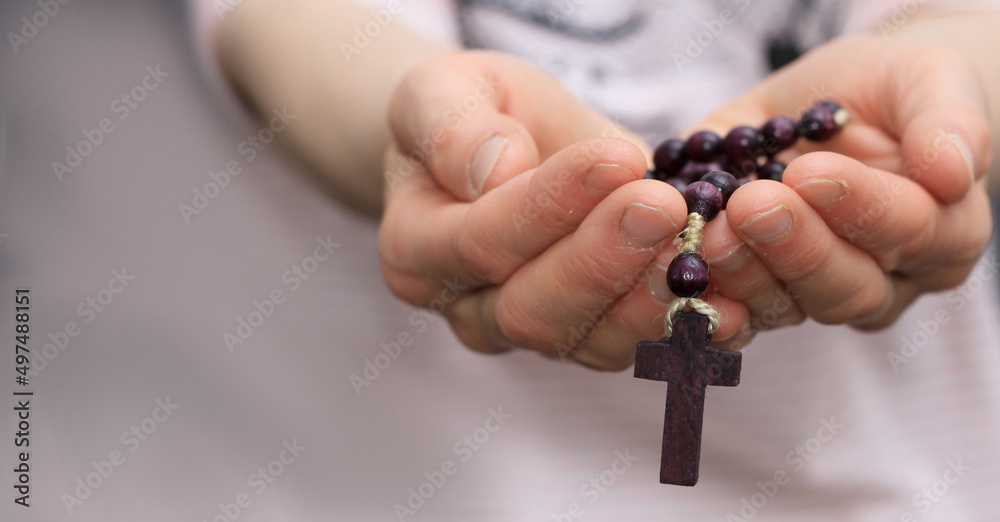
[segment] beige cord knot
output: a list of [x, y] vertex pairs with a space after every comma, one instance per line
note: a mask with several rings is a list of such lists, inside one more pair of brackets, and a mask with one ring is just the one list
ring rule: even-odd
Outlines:
[[711, 334], [717, 331], [720, 326], [720, 315], [716, 309], [708, 303], [700, 299], [694, 298], [677, 298], [671, 304], [666, 314], [664, 321], [665, 332], [669, 335], [672, 334], [672, 322], [675, 315], [686, 308], [705, 316], [709, 319], [708, 333]]
[[[695, 298], [677, 298], [670, 305], [664, 319], [665, 331], [668, 336], [672, 333], [672, 322], [675, 315], [679, 312], [687, 308], [708, 317], [709, 321], [708, 333], [711, 334], [718, 330], [720, 323], [720, 315], [714, 307], [705, 301]], [[678, 249], [680, 253], [695, 253], [701, 248], [706, 220], [701, 214], [693, 212], [688, 215], [687, 225], [680, 235], [682, 239]]]

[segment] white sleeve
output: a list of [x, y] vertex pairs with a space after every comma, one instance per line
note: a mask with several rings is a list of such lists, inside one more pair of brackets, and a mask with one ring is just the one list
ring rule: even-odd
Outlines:
[[[217, 47], [217, 35], [219, 24], [230, 12], [239, 9], [241, 3], [254, 0], [188, 0], [188, 16], [200, 69], [219, 100], [236, 119], [252, 124], [245, 110], [240, 107], [218, 62]], [[370, 9], [373, 22], [386, 24], [401, 23], [421, 35], [457, 46], [459, 40], [453, 0], [351, 0]], [[358, 27], [361, 32], [365, 27]]]
[[441, 41], [456, 47], [459, 45], [460, 38], [455, 13], [455, 0], [353, 0], [358, 3], [368, 6], [375, 11], [384, 10], [397, 13], [393, 19], [397, 19], [405, 25], [423, 36]]
[[[447, 43], [457, 45], [459, 39], [454, 13], [454, 0], [351, 0], [358, 4], [369, 7], [372, 11], [373, 20], [380, 21], [379, 10], [391, 15], [387, 23], [398, 21], [420, 34]], [[189, 0], [191, 20], [200, 48], [210, 50], [217, 24], [230, 12], [239, 8], [240, 2], [253, 0]]]

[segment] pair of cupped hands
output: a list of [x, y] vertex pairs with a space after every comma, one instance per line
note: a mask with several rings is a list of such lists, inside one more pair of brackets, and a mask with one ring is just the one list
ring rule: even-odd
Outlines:
[[[651, 155], [650, 146], [571, 96], [550, 74], [512, 57], [490, 52], [461, 52], [432, 58], [411, 71], [399, 85], [389, 111], [395, 140], [386, 156], [386, 204], [379, 235], [383, 273], [390, 289], [405, 301], [441, 312], [459, 339], [473, 350], [490, 353], [522, 348], [560, 356], [596, 369], [621, 370], [633, 363], [635, 343], [664, 337], [664, 314], [672, 298], [665, 281], [666, 268], [676, 253], [675, 238], [686, 224], [687, 208], [682, 195], [668, 184], [644, 178]], [[850, 111], [850, 121], [840, 134], [821, 145], [802, 140], [781, 158], [790, 161], [781, 183], [762, 179], [737, 189], [724, 212], [706, 226], [702, 254], [711, 266], [711, 286], [702, 298], [718, 309], [722, 320], [712, 344], [729, 349], [744, 347], [758, 330], [798, 324], [809, 318], [825, 324], [848, 324], [864, 330], [889, 326], [920, 294], [954, 287], [968, 275], [990, 240], [991, 222], [985, 178], [992, 156], [984, 86], [971, 66], [958, 54], [909, 43], [892, 43], [869, 36], [835, 40], [778, 71], [692, 128], [724, 132], [737, 125], [759, 125], [776, 114], [797, 117], [823, 91]]]

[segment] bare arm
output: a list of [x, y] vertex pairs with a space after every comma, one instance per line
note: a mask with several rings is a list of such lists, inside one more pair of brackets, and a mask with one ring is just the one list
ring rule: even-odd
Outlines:
[[[331, 183], [335, 197], [370, 216], [378, 216], [382, 207], [382, 159], [391, 137], [386, 115], [391, 95], [405, 72], [425, 59], [449, 50], [445, 45], [417, 35], [392, 18], [364, 48], [354, 44], [356, 30], [373, 21], [372, 11], [348, 0], [247, 0], [225, 17], [220, 28], [218, 52], [226, 74], [253, 106], [262, 114], [285, 107], [297, 118], [279, 137], [288, 148]], [[342, 43], [354, 48], [346, 53]]]

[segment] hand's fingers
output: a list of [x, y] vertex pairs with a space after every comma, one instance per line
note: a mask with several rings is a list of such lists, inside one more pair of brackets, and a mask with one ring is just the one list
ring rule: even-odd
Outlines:
[[802, 156], [788, 166], [784, 179], [826, 222], [832, 231], [860, 248], [876, 259], [884, 271], [922, 279], [931, 284], [927, 289], [939, 289], [958, 284], [978, 258], [991, 237], [991, 222], [988, 203], [981, 189], [970, 194], [964, 201], [951, 205], [942, 205], [917, 182], [866, 166], [850, 158], [835, 154], [818, 152]]
[[719, 217], [707, 224], [702, 250], [703, 256], [710, 265], [710, 274], [714, 292], [743, 303], [748, 309], [751, 317], [749, 326], [754, 332], [778, 327], [798, 324], [805, 320], [805, 316], [784, 284], [770, 272], [767, 266], [760, 258], [730, 227], [723, 212]]
[[566, 353], [583, 339], [573, 339], [574, 334], [586, 338], [586, 323], [595, 324], [615, 302], [642, 281], [646, 268], [666, 241], [676, 235], [685, 216], [685, 205], [680, 194], [670, 187], [651, 180], [638, 180], [618, 189], [597, 206], [574, 233], [566, 237], [520, 269], [509, 279], [492, 299], [469, 300], [455, 305], [451, 311], [458, 319], [456, 323], [471, 324], [497, 339], [494, 344], [510, 343], [550, 353]]
[[[636, 275], [635, 283], [629, 288], [626, 280], [617, 290], [626, 292], [616, 300], [611, 296], [599, 303], [595, 308], [573, 307], [574, 320], [561, 325], [554, 324], [544, 343], [515, 344], [499, 326], [496, 317], [506, 312], [498, 311], [497, 305], [502, 291], [499, 287], [489, 287], [463, 297], [445, 312], [460, 341], [471, 349], [485, 353], [498, 353], [519, 347], [528, 347], [565, 360], [573, 360], [592, 369], [620, 371], [633, 363], [636, 343], [642, 340], [654, 340], [664, 337], [664, 315], [673, 296], [669, 294], [665, 281], [665, 269], [654, 264]], [[722, 326], [713, 336], [712, 345], [729, 349], [740, 349], [751, 340], [755, 332], [751, 327], [749, 311], [741, 302], [713, 294], [705, 297], [720, 313]]]
[[972, 189], [975, 180], [985, 175], [988, 167], [991, 144], [983, 86], [963, 56], [952, 52], [915, 48], [902, 51], [896, 59], [908, 66], [886, 68], [885, 84], [896, 91], [889, 95], [889, 100], [895, 100], [882, 115], [885, 128], [900, 137], [903, 146], [904, 174], [917, 181], [936, 197], [946, 203], [956, 202]]
[[427, 61], [410, 72], [395, 93], [390, 110], [390, 122], [403, 154], [418, 162], [426, 164], [439, 183], [459, 200], [471, 201], [518, 174], [538, 165], [539, 161], [569, 145], [586, 138], [615, 136], [627, 134], [574, 98], [549, 73], [511, 57], [489, 52], [465, 52], [440, 56]]
[[464, 226], [457, 232], [457, 253], [443, 257], [440, 252], [433, 254], [438, 261], [446, 263], [441, 269], [445, 273], [465, 274], [471, 281], [500, 285], [526, 262], [534, 258], [568, 234], [572, 233], [597, 204], [613, 191], [628, 183], [642, 178], [646, 171], [646, 159], [642, 151], [629, 142], [617, 139], [592, 139], [575, 144], [551, 156], [535, 171], [510, 181], [471, 204]]
[[790, 188], [780, 183], [764, 180], [745, 185], [735, 192], [729, 201], [726, 213], [727, 222], [758, 256], [770, 272], [785, 284], [803, 311], [819, 322], [839, 324], [864, 321], [883, 316], [892, 303], [894, 288], [880, 266], [866, 252], [835, 235], [817, 213]]
[[[399, 172], [401, 164], [407, 167], [406, 181], [387, 186], [386, 204], [378, 234], [378, 244], [382, 273], [390, 289], [401, 299], [419, 306], [426, 306], [441, 291], [443, 282], [432, 279], [433, 258], [423, 248], [435, 253], [453, 244], [453, 237], [443, 234], [432, 234], [428, 231], [449, 230], [463, 221], [469, 205], [457, 202], [434, 182], [422, 164], [411, 165], [394, 147], [386, 155], [386, 172]], [[420, 218], [420, 227], [412, 227], [412, 220]]]
[[451, 277], [471, 288], [489, 284], [502, 284], [515, 270], [572, 231], [603, 198], [618, 187], [642, 177], [645, 172], [645, 156], [631, 142], [615, 139], [597, 139], [582, 142], [566, 148], [544, 162], [539, 168], [514, 179], [471, 204], [455, 202], [425, 175], [417, 174], [411, 182], [400, 185], [390, 191], [380, 233], [380, 249], [391, 287], [407, 300], [421, 305], [441, 290], [439, 285], [418, 282], [421, 277], [436, 281]]
[[[984, 176], [991, 160], [991, 147], [982, 82], [961, 55], [940, 49], [910, 44], [887, 48], [882, 54], [869, 52], [873, 44], [886, 45], [872, 35], [838, 39], [837, 44], [818, 48], [810, 53], [810, 59], [801, 61], [766, 80], [752, 94], [765, 109], [776, 114], [799, 115], [810, 104], [825, 96], [840, 101], [851, 112], [851, 120], [841, 134], [822, 144], [801, 143], [800, 150], [826, 149], [860, 159], [866, 164], [906, 175], [916, 180], [938, 199], [946, 203], [958, 201], [971, 189], [974, 180]], [[827, 65], [851, 49], [856, 46], [858, 63], [852, 68], [856, 73], [830, 79]], [[791, 94], [780, 85], [810, 86], [810, 90]], [[823, 59], [827, 53], [837, 53], [829, 59]]]
[[[650, 288], [661, 285], [658, 279], [666, 273], [654, 265], [647, 273], [648, 279], [640, 281], [630, 292], [621, 298], [593, 325], [585, 319], [579, 327], [580, 333], [567, 339], [562, 345], [563, 349], [558, 352], [560, 356], [567, 356], [590, 368], [615, 371], [625, 369], [634, 362], [635, 347], [639, 341], [662, 339], [665, 334], [664, 316], [673, 296], [661, 294], [667, 289], [665, 283], [659, 288]], [[716, 308], [720, 315], [720, 329], [713, 334], [712, 345], [729, 349], [742, 348], [753, 336], [749, 326], [750, 318], [748, 309], [740, 302], [714, 294], [708, 294], [702, 297]], [[570, 351], [565, 354], [566, 346]]]

